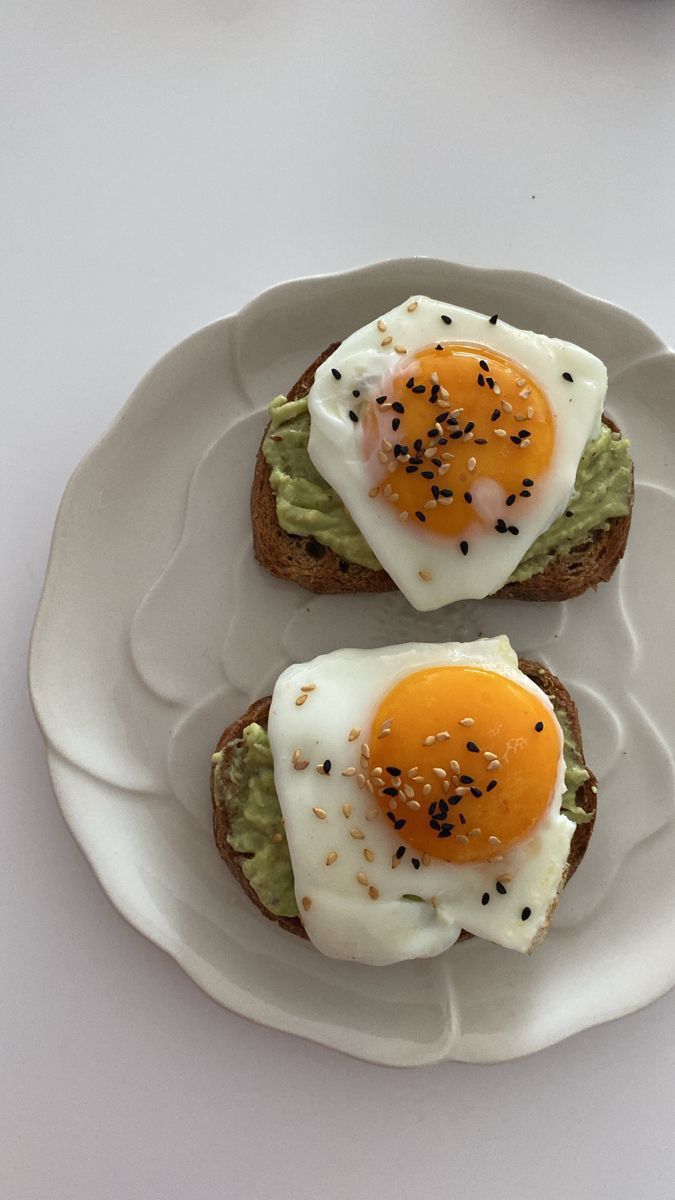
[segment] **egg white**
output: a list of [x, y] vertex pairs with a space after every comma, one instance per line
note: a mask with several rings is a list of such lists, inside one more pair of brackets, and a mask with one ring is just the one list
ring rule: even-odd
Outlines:
[[[559, 811], [564, 788], [563, 735], [547, 696], [519, 670], [517, 658], [506, 636], [467, 643], [424, 644], [417, 643], [372, 650], [342, 649], [287, 668], [275, 684], [268, 721], [275, 781], [294, 873], [296, 895], [305, 928], [313, 944], [326, 955], [378, 965], [440, 954], [456, 941], [462, 928], [505, 947], [527, 953], [545, 927], [565, 874], [574, 824]], [[560, 734], [558, 773], [549, 808], [530, 839], [504, 855], [503, 860], [480, 864], [456, 864], [435, 860], [415, 871], [409, 854], [392, 870], [391, 858], [401, 840], [381, 812], [373, 821], [365, 818], [374, 806], [373, 797], [340, 771], [358, 762], [359, 748], [382, 697], [398, 680], [427, 665], [479, 665], [508, 677], [536, 695], [549, 711]], [[374, 901], [354, 878], [362, 870], [380, 895]], [[496, 879], [507, 872], [513, 877], [504, 896], [495, 892]], [[311, 763], [306, 770], [295, 771], [292, 760], [295, 749]], [[303, 686], [316, 685], [302, 705], [295, 704]], [[330, 776], [319, 775], [314, 768], [330, 758]], [[361, 728], [361, 740], [348, 743], [348, 733], [354, 727]], [[351, 827], [363, 830], [366, 838], [357, 841], [350, 836]], [[372, 864], [363, 859], [365, 846], [376, 855]], [[326, 811], [326, 819], [317, 819], [312, 810], [317, 806]], [[337, 850], [338, 860], [327, 867], [326, 856]], [[353, 805], [349, 820], [343, 816], [344, 803]], [[525, 923], [520, 916], [527, 905], [532, 915]], [[480, 903], [485, 890], [491, 894], [489, 905]], [[408, 893], [422, 898], [422, 902], [401, 898]], [[306, 912], [302, 900], [311, 900]]]
[[[486, 597], [504, 585], [530, 546], [565, 510], [572, 494], [578, 465], [587, 441], [598, 433], [607, 387], [607, 369], [597, 357], [571, 343], [515, 328], [498, 319], [494, 325], [486, 315], [417, 295], [382, 316], [392, 341], [384, 348], [376, 319], [348, 337], [318, 369], [308, 399], [311, 422], [308, 454], [318, 471], [340, 497], [374, 554], [412, 605], [424, 612], [461, 599]], [[369, 499], [370, 482], [361, 451], [362, 426], [350, 420], [349, 411], [387, 391], [387, 382], [401, 364], [395, 347], [402, 344], [410, 354], [438, 343], [474, 343], [508, 356], [539, 384], [546, 395], [556, 418], [556, 442], [550, 469], [537, 479], [536, 493], [518, 519], [519, 536], [481, 536], [474, 539], [465, 558], [456, 543], [427, 532], [412, 522], [401, 524], [395, 508]], [[431, 574], [430, 582], [420, 579], [420, 570]], [[572, 375], [573, 383], [563, 379], [563, 371]], [[452, 318], [449, 326], [441, 320], [442, 315]], [[361, 393], [357, 402], [351, 394], [354, 389]]]

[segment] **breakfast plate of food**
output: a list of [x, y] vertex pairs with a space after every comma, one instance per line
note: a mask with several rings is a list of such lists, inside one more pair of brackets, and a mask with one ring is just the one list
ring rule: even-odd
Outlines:
[[675, 616], [675, 565], [664, 534], [674, 517], [675, 355], [636, 316], [542, 276], [411, 257], [280, 285], [177, 345], [150, 371], [69, 482], [58, 516], [31, 648], [30, 688], [62, 814], [112, 901], [133, 925], [166, 950], [211, 997], [242, 1015], [377, 1063], [406, 1066], [448, 1060], [493, 1062], [521, 1056], [649, 1003], [675, 983], [675, 780], [669, 655], [662, 650]]

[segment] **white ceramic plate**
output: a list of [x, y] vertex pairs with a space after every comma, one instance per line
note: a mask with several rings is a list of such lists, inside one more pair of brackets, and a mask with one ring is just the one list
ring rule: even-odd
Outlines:
[[[675, 357], [641, 321], [614, 307], [535, 274], [474, 269], [433, 260], [409, 259], [378, 264], [344, 274], [289, 282], [267, 292], [236, 314], [203, 329], [175, 348], [143, 379], [110, 430], [74, 473], [59, 513], [31, 655], [31, 694], [47, 742], [53, 782], [66, 820], [113, 902], [131, 923], [170, 953], [215, 1000], [246, 1016], [376, 1062], [406, 1066], [450, 1059], [484, 1062], [513, 1058], [645, 1005], [675, 983], [675, 853], [672, 668], [675, 591], [672, 467], [675, 444]], [[475, 939], [435, 959], [379, 968], [332, 961], [262, 918], [233, 881], [211, 842], [209, 787], [210, 753], [223, 727], [268, 689], [286, 664], [343, 645], [465, 638], [505, 631], [523, 655], [540, 658], [567, 682], [579, 704], [588, 759], [600, 777], [599, 816], [586, 861], [563, 895], [551, 933], [531, 959]], [[428, 293], [585, 346], [606, 361], [610, 373], [608, 409], [632, 438], [637, 480], [636, 505], [627, 555], [612, 583], [565, 605], [468, 601], [436, 614], [417, 614], [399, 595], [317, 598], [267, 575], [252, 558], [248, 508], [251, 472], [269, 398], [290, 385], [321, 349], [414, 292]]]

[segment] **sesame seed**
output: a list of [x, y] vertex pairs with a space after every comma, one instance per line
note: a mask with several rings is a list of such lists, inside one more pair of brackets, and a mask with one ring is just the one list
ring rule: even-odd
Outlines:
[[386, 322], [381, 318], [377, 322], [377, 329], [381, 332], [385, 332], [387, 328]]
[[375, 819], [379, 814], [379, 808], [372, 808], [366, 812], [366, 820], [371, 821]]
[[417, 572], [419, 577], [423, 582], [428, 582], [432, 580], [432, 573], [427, 570], [421, 570]]
[[489, 902], [490, 898], [489, 893], [485, 892], [482, 896], [481, 898], [481, 902], [483, 906], [486, 906]]
[[432, 768], [432, 772], [437, 778], [444, 779], [447, 777], [446, 772], [443, 768], [437, 767]]
[[475, 837], [481, 835], [481, 829], [478, 827], [473, 827], [469, 832], [469, 837]]
[[358, 883], [364, 886], [368, 886], [368, 879], [366, 875], [363, 871], [359, 871], [356, 875], [356, 879]]
[[374, 900], [378, 899], [380, 894], [377, 888], [373, 886], [368, 887], [368, 894], [371, 899]]
[[477, 462], [475, 457], [471, 457], [467, 462], [467, 469], [472, 473], [476, 468]]
[[321, 808], [317, 807], [313, 807], [312, 811], [317, 818], [324, 821], [327, 817], [326, 811]]
[[473, 753], [479, 753], [479, 747], [472, 741], [468, 741], [466, 744], [466, 749]]
[[364, 742], [362, 745], [361, 752], [362, 756], [369, 760], [371, 752], [368, 743]]
[[463, 497], [466, 503], [471, 504], [472, 502], [472, 494], [469, 492], [465, 492]]
[[487, 784], [486, 791], [487, 792], [488, 792], [494, 789], [497, 785], [497, 780], [492, 780]]
[[418, 306], [418, 301], [416, 300], [414, 301], [413, 301], [407, 305], [407, 312], [411, 312], [415, 311]]
[[349, 830], [351, 838], [357, 840], [363, 840], [365, 836], [361, 829], [354, 827]]
[[364, 848], [363, 854], [365, 859], [369, 862], [373, 862], [375, 858], [373, 851], [368, 848]]
[[527, 921], [531, 915], [531, 907], [526, 906], [522, 909], [521, 916], [521, 921]]
[[503, 883], [497, 881], [496, 885], [496, 889], [499, 894], [503, 895], [507, 895], [507, 890]]
[[431, 792], [433, 787], [429, 784], [425, 784], [423, 787], [422, 792], [423, 796], [428, 796]]
[[444, 324], [449, 325], [452, 323], [452, 319], [449, 315], [442, 314], [441, 316], [441, 320], [442, 320]]
[[543, 731], [544, 727], [544, 723], [541, 721], [539, 721], [535, 724], [534, 728], [536, 732], [540, 732]]
[[496, 759], [492, 759], [487, 765], [487, 770], [490, 771], [495, 770], [500, 768], [501, 764], [500, 760]]
[[391, 335], [389, 335], [383, 339], [382, 340], [380, 344], [384, 347], [389, 345], [392, 343], [393, 339]]
[[495, 326], [498, 320], [498, 314], [495, 314], [489, 318], [489, 323]]
[[302, 706], [306, 702], [308, 694], [304, 693], [295, 698], [297, 699], [295, 701], [296, 706]]
[[271, 841], [276, 844], [280, 844], [283, 840], [283, 834], [279, 832], [275, 832], [271, 837]]
[[368, 494], [371, 499], [377, 496], [379, 492], [379, 486], [375, 486], [369, 490]]
[[394, 348], [395, 352], [399, 354], [405, 354], [407, 353], [407, 349], [401, 345], [395, 345]]
[[309, 765], [309, 761], [307, 760], [298, 759], [293, 762], [293, 766], [296, 771], [301, 771], [306, 769]]
[[301, 903], [303, 908], [305, 912], [309, 911], [311, 904], [311, 898], [307, 896], [303, 896]]
[[527, 409], [527, 418], [530, 419], [535, 416], [535, 411], [534, 407], [530, 406]]
[[[459, 724], [465, 727], [469, 727], [473, 726], [475, 722], [473, 718], [469, 717], [464, 718], [460, 719]], [[450, 765], [459, 772], [459, 766], [454, 762]]]
[[398, 518], [399, 522], [404, 522], [408, 520], [409, 516], [409, 511], [405, 510], [400, 512]]
[[363, 773], [357, 773], [357, 782], [359, 789], [363, 789], [365, 785], [365, 777]]
[[349, 417], [352, 422], [357, 423], [359, 419], [357, 414], [352, 410], [349, 410]]
[[569, 382], [573, 382], [573, 377], [570, 372], [566, 371], [562, 373], [562, 378]]
[[461, 551], [464, 556], [468, 555], [469, 546], [468, 541], [462, 540], [459, 545]]
[[457, 834], [455, 839], [457, 843], [464, 844], [468, 844], [469, 838], [465, 835], [461, 834]]
[[501, 427], [493, 430], [494, 435], [500, 438], [503, 438], [507, 436], [507, 431]]
[[501, 403], [502, 403], [502, 409], [505, 414], [510, 414], [512, 411], [512, 405], [504, 399]]
[[352, 806], [349, 802], [345, 802], [342, 807], [342, 811], [345, 818], [347, 819], [350, 817], [352, 810]]
[[337, 862], [338, 854], [336, 851], [332, 851], [327, 854], [325, 861], [326, 866], [331, 866], [336, 860]]
[[333, 377], [337, 380], [340, 380], [342, 377], [340, 371], [336, 368], [334, 367], [331, 369]]
[[500, 838], [494, 835], [490, 835], [487, 840], [490, 845], [500, 845]]
[[352, 742], [359, 737], [361, 732], [360, 728], [353, 727], [350, 731], [348, 737], [348, 741]]
[[493, 752], [489, 751], [484, 751], [483, 754], [486, 760], [490, 761], [497, 759], [498, 756]]

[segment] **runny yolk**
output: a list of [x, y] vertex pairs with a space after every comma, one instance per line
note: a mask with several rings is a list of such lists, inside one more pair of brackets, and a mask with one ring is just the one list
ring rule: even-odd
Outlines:
[[548, 470], [553, 455], [556, 432], [555, 416], [543, 390], [519, 365], [503, 355], [479, 345], [450, 343], [426, 349], [398, 361], [396, 373], [376, 399], [362, 410], [363, 447], [371, 472], [373, 501], [394, 506], [401, 521], [410, 521], [441, 537], [471, 537], [489, 530], [504, 534], [518, 532], [518, 516], [536, 493], [536, 481]]
[[457, 863], [475, 863], [497, 859], [532, 834], [551, 802], [556, 782], [561, 748], [560, 729], [541, 699], [517, 682], [481, 667], [456, 665], [427, 668], [411, 674], [395, 685], [379, 704], [370, 732], [368, 774], [380, 807], [400, 841], [398, 856], [406, 852]]

